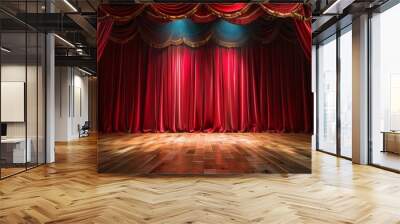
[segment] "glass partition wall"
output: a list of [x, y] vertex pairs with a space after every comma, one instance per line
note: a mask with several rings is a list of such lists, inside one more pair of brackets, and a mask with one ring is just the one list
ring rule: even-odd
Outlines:
[[351, 25], [350, 25], [318, 44], [316, 56], [317, 68], [317, 144], [317, 150], [351, 159], [352, 155], [352, 148], [351, 144], [352, 140], [352, 73], [352, 42]]
[[382, 167], [400, 171], [400, 67], [399, 58], [400, 46], [399, 42], [400, 36], [400, 31], [396, 28], [400, 19], [400, 4], [398, 4], [381, 13], [374, 14], [371, 19], [371, 66], [370, 89], [370, 139], [372, 144], [370, 146], [370, 163]]
[[339, 55], [340, 81], [339, 93], [340, 99], [340, 107], [339, 109], [340, 113], [339, 117], [340, 123], [340, 155], [348, 158], [352, 158], [352, 37], [351, 26], [349, 26], [341, 31], [341, 35], [339, 39], [340, 43]]
[[336, 81], [337, 83], [336, 56], [337, 47], [336, 44], [336, 36], [332, 36], [320, 44], [317, 51], [318, 59], [317, 57], [318, 69], [318, 136], [317, 140], [318, 144], [318, 149], [331, 153], [336, 153], [337, 145], [337, 140], [336, 105], [337, 101], [336, 96], [337, 90]]
[[[0, 164], [0, 178], [2, 179], [15, 174], [45, 163], [45, 49], [45, 35], [26, 24], [19, 21], [10, 14], [0, 11], [0, 40], [1, 54], [0, 59], [1, 103], [0, 107], [1, 113], [0, 117], [1, 125]], [[39, 1], [31, 2], [21, 1], [18, 4], [19, 9], [25, 9], [24, 12], [37, 12], [42, 5]], [[1, 8], [4, 4], [0, 3]]]

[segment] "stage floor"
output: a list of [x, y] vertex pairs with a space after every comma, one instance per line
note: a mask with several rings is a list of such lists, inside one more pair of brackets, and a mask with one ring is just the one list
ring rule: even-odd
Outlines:
[[311, 136], [303, 134], [252, 133], [147, 133], [145, 134], [120, 134], [100, 135], [98, 141], [98, 171], [103, 172], [137, 174], [181, 174], [186, 175], [197, 174], [232, 174], [255, 173], [311, 173]]

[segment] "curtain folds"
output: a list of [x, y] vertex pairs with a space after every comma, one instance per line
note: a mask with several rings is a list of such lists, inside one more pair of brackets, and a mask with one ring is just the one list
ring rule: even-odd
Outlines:
[[[256, 4], [234, 3], [232, 4], [135, 4], [127, 6], [113, 5], [103, 5], [99, 6], [98, 33], [98, 59], [102, 57], [102, 52], [108, 41], [127, 43], [138, 35], [148, 44], [153, 47], [160, 48], [183, 44], [192, 47], [199, 47], [211, 41], [225, 47], [239, 47], [251, 39], [259, 41], [264, 45], [273, 41], [272, 37], [282, 37], [289, 40], [292, 36], [291, 31], [296, 35], [293, 40], [297, 39], [307, 58], [311, 60], [311, 34], [310, 11], [307, 5], [301, 4]], [[235, 31], [234, 35], [224, 35], [226, 30]], [[258, 30], [266, 30], [262, 35], [255, 35]], [[240, 34], [236, 39], [228, 38]], [[264, 35], [271, 32], [275, 35]], [[271, 24], [276, 26], [271, 28]]]
[[303, 4], [253, 4], [235, 3], [233, 4], [134, 4], [129, 6], [101, 5], [98, 11], [97, 53], [98, 71], [99, 131], [108, 133], [113, 132], [229, 132], [263, 131], [284, 132], [299, 132], [312, 133], [312, 128], [311, 57], [311, 28], [309, 7]]
[[102, 55], [110, 37], [114, 21], [113, 23], [113, 21], [111, 17], [108, 17], [98, 22], [97, 27], [97, 61], [99, 61]]
[[309, 59], [309, 61], [311, 61], [312, 41], [312, 34], [311, 21], [302, 21], [294, 20], [294, 23], [296, 27], [297, 37], [298, 41], [300, 44], [307, 59]]
[[123, 24], [124, 28], [113, 29], [116, 30], [110, 38], [113, 42], [125, 43], [134, 38], [138, 35], [149, 45], [156, 48], [162, 48], [174, 45], [179, 45], [183, 44], [192, 47], [199, 47], [206, 44], [211, 41], [225, 47], [240, 47], [250, 39], [256, 40], [264, 44], [268, 44], [277, 38], [283, 38], [296, 42], [296, 28], [291, 21], [279, 19], [271, 20], [265, 20], [261, 19], [246, 25], [238, 25], [227, 22], [224, 20], [219, 20], [208, 23], [194, 23], [190, 20], [186, 19], [177, 20], [169, 23], [161, 24], [150, 21], [142, 18], [139, 18], [130, 24]]
[[99, 81], [99, 120], [101, 132], [191, 132], [195, 131], [212, 132], [243, 132], [248, 131], [303, 132], [310, 133], [312, 129], [312, 100], [310, 66], [298, 46], [283, 39], [270, 45], [248, 45], [236, 48], [227, 48], [214, 44], [208, 44], [198, 48], [192, 48], [184, 45], [161, 48], [153, 48], [143, 43], [142, 38], [136, 38], [125, 44], [109, 43], [98, 67]]
[[[271, 16], [287, 18], [288, 17], [304, 20], [310, 20], [309, 9], [307, 5], [299, 3], [269, 3], [249, 4], [243, 3], [221, 4], [222, 3], [207, 4], [195, 3], [197, 4], [177, 3], [172, 4], [168, 3], [158, 3], [154, 4], [148, 4], [120, 5], [120, 6], [104, 4], [99, 7], [99, 18], [101, 19], [105, 16], [111, 16], [116, 21], [121, 21], [132, 20], [137, 16], [143, 14], [149, 18], [161, 22], [168, 22], [177, 19], [196, 17], [195, 22], [210, 22], [210, 19], [214, 19], [222, 18], [228, 20], [256, 13], [262, 12], [264, 13], [258, 15], [266, 14]], [[247, 23], [253, 21], [248, 18]]]

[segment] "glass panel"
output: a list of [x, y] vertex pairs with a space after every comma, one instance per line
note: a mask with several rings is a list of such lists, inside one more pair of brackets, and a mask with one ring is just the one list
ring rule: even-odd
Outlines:
[[28, 39], [27, 44], [27, 60], [28, 58], [27, 65], [27, 96], [26, 100], [27, 106], [27, 134], [28, 150], [30, 147], [30, 160], [27, 164], [28, 168], [33, 167], [37, 165], [38, 155], [37, 151], [38, 149], [37, 135], [38, 129], [38, 106], [37, 108], [38, 102], [37, 100], [38, 96], [38, 90], [37, 86], [38, 82], [38, 69], [37, 65], [38, 61], [38, 51], [37, 47], [38, 43], [38, 37], [36, 32], [30, 32], [26, 34]]
[[332, 153], [336, 153], [336, 73], [336, 38], [332, 37], [331, 41], [321, 44], [318, 49], [318, 119], [318, 149], [325, 151]]
[[398, 41], [400, 38], [400, 32], [392, 27], [397, 27], [400, 20], [400, 5], [397, 5], [392, 8], [380, 14], [374, 15], [372, 19], [372, 50], [371, 105], [371, 119], [372, 123], [371, 127], [372, 141], [372, 163], [398, 170], [400, 170], [400, 105], [399, 101], [400, 91], [400, 64], [398, 60], [400, 49], [400, 45]]
[[45, 50], [45, 35], [39, 32], [38, 39], [39, 37], [38, 44], [38, 80], [37, 78], [38, 84], [38, 164], [42, 164], [45, 163], [45, 68], [45, 61], [46, 57]]
[[[0, 145], [0, 177], [2, 178], [16, 173], [45, 162], [45, 72], [44, 68], [45, 62], [45, 35], [29, 28], [29, 26], [1, 12], [0, 13], [0, 29], [1, 56], [0, 60], [1, 70], [1, 87], [2, 101], [1, 105], [2, 137], [2, 141]], [[38, 1], [0, 1], [0, 7], [5, 8], [12, 14], [18, 14], [22, 17], [24, 12], [33, 13], [42, 13], [45, 9], [45, 0]], [[1, 21], [8, 21], [2, 24]]]
[[352, 33], [350, 29], [349, 31], [340, 36], [340, 84], [340, 110], [341, 132], [341, 155], [347, 157], [352, 158]]
[[26, 32], [16, 32], [14, 33], [1, 33], [1, 42], [2, 48], [7, 50], [1, 50], [1, 120], [3, 130], [1, 144], [1, 169], [2, 177], [8, 176], [16, 173], [25, 170], [26, 162], [31, 160], [30, 141], [27, 145], [26, 136], [25, 102], [26, 94], [26, 77], [27, 73], [26, 60]]

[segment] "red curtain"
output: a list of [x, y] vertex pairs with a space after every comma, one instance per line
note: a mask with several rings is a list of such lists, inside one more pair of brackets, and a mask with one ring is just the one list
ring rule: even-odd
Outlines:
[[135, 19], [136, 16], [143, 14], [150, 19], [161, 22], [166, 22], [177, 19], [189, 18], [197, 22], [209, 22], [216, 19], [222, 18], [228, 20], [232, 20], [240, 18], [245, 19], [245, 23], [249, 23], [260, 16], [268, 15], [276, 17], [289, 18], [289, 17], [304, 20], [309, 20], [310, 15], [308, 5], [297, 3], [266, 3], [254, 4], [240, 3], [224, 4], [218, 3], [210, 4], [192, 3], [194, 4], [182, 3], [156, 3], [154, 4], [143, 4], [121, 5], [110, 5], [104, 4], [99, 7], [99, 18], [109, 15], [113, 17], [114, 20], [125, 21]]
[[310, 132], [312, 128], [312, 103], [310, 69], [309, 62], [302, 55], [302, 51], [297, 45], [284, 40], [276, 41], [270, 45], [254, 46], [250, 44], [239, 48], [225, 48], [214, 44], [210, 44], [197, 48], [192, 48], [182, 45], [159, 49], [148, 47], [139, 37], [125, 44], [109, 43], [99, 66], [99, 110], [100, 130], [104, 132], [157, 132], [202, 131], [213, 132], [261, 131], [296, 132]]
[[304, 54], [309, 61], [311, 61], [312, 41], [312, 34], [311, 21], [306, 21], [294, 20], [294, 22], [296, 29], [298, 42], [299, 42], [303, 50]]
[[97, 61], [99, 61], [109, 40], [109, 36], [110, 37], [113, 25], [113, 21], [111, 17], [107, 17], [103, 19], [98, 21], [97, 26]]
[[[98, 12], [98, 60], [100, 60], [105, 46], [111, 40], [116, 40], [119, 42], [127, 42], [140, 32], [142, 36], [147, 36], [148, 42], [154, 42], [151, 37], [157, 38], [157, 35], [143, 34], [143, 30], [138, 28], [138, 24], [134, 22], [139, 15], [146, 19], [158, 23], [163, 23], [172, 21], [178, 19], [188, 18], [197, 23], [206, 23], [222, 18], [232, 23], [239, 24], [249, 24], [261, 17], [269, 16], [283, 18], [293, 18], [294, 28], [296, 30], [297, 40], [301, 46], [307, 59], [311, 62], [311, 24], [310, 20], [311, 14], [310, 8], [306, 5], [302, 4], [278, 4], [274, 3], [252, 4], [239, 3], [227, 4], [190, 4], [179, 3], [175, 4], [147, 4], [119, 5], [100, 5]], [[112, 29], [113, 25], [118, 25], [118, 29]]]
[[[177, 132], [181, 131], [230, 132], [259, 131], [294, 132], [303, 132], [310, 133], [312, 129], [311, 58], [311, 27], [308, 7], [302, 4], [236, 4], [135, 4], [131, 6], [120, 6], [102, 5], [99, 11], [98, 44], [99, 108], [99, 132]], [[245, 44], [234, 47], [224, 47], [216, 42], [209, 41], [190, 47], [176, 41], [169, 40], [172, 44], [160, 44], [161, 48], [151, 47], [152, 38], [161, 39], [152, 29], [147, 29], [138, 21], [147, 19], [149, 23], [163, 23], [182, 18], [188, 18], [197, 23], [207, 23], [222, 18], [236, 24], [260, 24], [251, 29], [252, 37]], [[286, 18], [284, 23], [274, 23], [277, 19], [265, 20], [265, 16]], [[280, 24], [277, 30], [275, 24]]]

